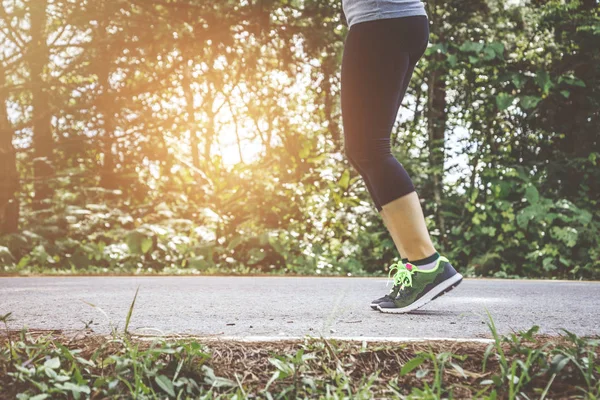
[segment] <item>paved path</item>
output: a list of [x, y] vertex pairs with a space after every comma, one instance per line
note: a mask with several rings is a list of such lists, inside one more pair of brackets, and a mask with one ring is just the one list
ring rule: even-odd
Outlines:
[[[141, 333], [188, 334], [236, 338], [324, 336], [351, 338], [477, 338], [489, 336], [485, 311], [490, 310], [501, 333], [527, 329], [536, 324], [547, 334], [559, 334], [562, 327], [581, 335], [600, 335], [600, 283], [480, 280], [465, 280], [458, 288], [414, 313], [405, 315], [388, 315], [373, 311], [368, 306], [370, 300], [386, 293], [385, 280], [373, 278], [187, 277], [51, 277], [47, 278], [0, 278], [0, 315], [13, 312], [11, 328], [18, 329], [25, 325], [37, 329], [81, 329], [87, 321], [93, 320], [92, 327], [98, 333], [110, 332], [109, 320], [123, 330], [128, 309], [139, 284], [140, 289], [129, 330]], [[103, 313], [85, 302], [93, 303], [108, 315]]]

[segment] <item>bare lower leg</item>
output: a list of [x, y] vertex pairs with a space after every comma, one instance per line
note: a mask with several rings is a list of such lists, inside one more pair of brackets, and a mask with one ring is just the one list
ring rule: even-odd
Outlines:
[[432, 255], [436, 252], [427, 229], [424, 216], [417, 193], [413, 192], [382, 206], [384, 218], [397, 246], [403, 257], [407, 258], [412, 261], [426, 258]]
[[401, 258], [406, 258], [406, 251], [399, 239], [398, 235], [395, 231], [395, 225], [390, 223], [390, 218], [388, 217], [386, 212], [382, 208], [379, 212], [386, 227], [388, 231], [389, 231], [394, 243], [397, 250], [401, 256]]

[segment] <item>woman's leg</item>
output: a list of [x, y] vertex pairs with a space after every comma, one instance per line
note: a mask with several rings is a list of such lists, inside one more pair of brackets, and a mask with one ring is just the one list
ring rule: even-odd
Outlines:
[[424, 260], [436, 253], [428, 231], [419, 198], [416, 192], [415, 191], [384, 205], [382, 212], [385, 224], [390, 227], [389, 229], [391, 234], [404, 250], [403, 256], [413, 263], [420, 264], [419, 260]]
[[428, 39], [428, 22], [426, 17], [410, 17], [373, 21], [353, 26], [350, 31], [346, 42], [342, 67], [342, 111], [344, 123], [345, 143], [345, 151], [351, 163], [363, 177], [372, 198], [401, 255], [410, 258], [411, 252], [404, 242], [415, 242], [403, 240], [402, 223], [396, 217], [396, 207], [391, 208], [392, 216], [388, 216], [388, 210], [382, 207], [415, 191], [412, 181], [403, 167], [391, 154], [390, 136], [400, 106], [416, 64], [426, 48]]
[[374, 21], [354, 25], [350, 30], [346, 43], [342, 68], [342, 108], [344, 127], [346, 155], [364, 179], [377, 208], [381, 213], [402, 255], [415, 263], [399, 267], [395, 280], [394, 290], [388, 295], [375, 301], [375, 308], [386, 313], [405, 313], [419, 308], [458, 285], [463, 277], [453, 268], [448, 259], [435, 252], [425, 222], [420, 203], [412, 182], [406, 171], [391, 153], [390, 136], [403, 97], [410, 80], [415, 65], [424, 52], [428, 39], [428, 23], [426, 17], [408, 17], [404, 18]]

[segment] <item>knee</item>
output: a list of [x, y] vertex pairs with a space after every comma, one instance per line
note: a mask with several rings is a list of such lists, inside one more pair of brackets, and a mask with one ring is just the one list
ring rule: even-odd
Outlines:
[[346, 157], [354, 167], [360, 171], [381, 163], [384, 163], [387, 157], [392, 157], [390, 149], [389, 141], [383, 141], [379, 142], [358, 144], [347, 144], [344, 146], [344, 150]]
[[365, 163], [366, 163], [366, 159], [364, 153], [360, 151], [360, 149], [355, 146], [352, 146], [347, 143], [344, 147], [344, 152], [347, 159], [352, 166], [357, 170], [361, 172]]

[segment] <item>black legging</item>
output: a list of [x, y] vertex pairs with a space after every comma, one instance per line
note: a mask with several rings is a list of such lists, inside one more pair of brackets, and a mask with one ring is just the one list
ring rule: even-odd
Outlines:
[[346, 156], [363, 178], [378, 211], [382, 210], [382, 206], [415, 190], [414, 186], [405, 169], [391, 153], [390, 136], [401, 104], [416, 64], [423, 54], [428, 44], [429, 32], [428, 19], [424, 15], [398, 18], [376, 20], [356, 24], [351, 27], [346, 39], [343, 57], [341, 81], [341, 96]]

